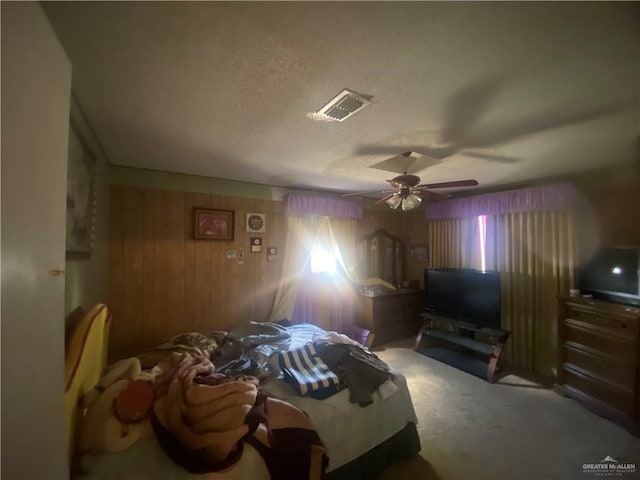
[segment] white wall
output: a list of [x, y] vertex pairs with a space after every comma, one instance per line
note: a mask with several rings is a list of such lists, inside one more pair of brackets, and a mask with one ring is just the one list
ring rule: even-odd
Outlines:
[[64, 267], [66, 176], [71, 76], [71, 66], [39, 4], [35, 2], [1, 2], [2, 93], [1, 125], [2, 129], [1, 228], [2, 263], [1, 340], [1, 478], [6, 479], [59, 479], [68, 477], [63, 406], [64, 378], [64, 277], [50, 272]]

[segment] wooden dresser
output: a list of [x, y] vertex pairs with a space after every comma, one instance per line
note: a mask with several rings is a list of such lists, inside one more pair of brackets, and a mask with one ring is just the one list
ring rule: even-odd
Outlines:
[[359, 297], [360, 301], [356, 317], [356, 324], [370, 332], [365, 344], [370, 347], [416, 335], [422, 323], [419, 314], [424, 311], [423, 302], [424, 290], [406, 289], [401, 289], [387, 293], [372, 295], [361, 293]]
[[632, 306], [580, 297], [559, 299], [558, 344], [558, 373], [555, 388], [557, 392], [575, 399], [599, 414], [623, 424], [637, 435], [640, 430], [640, 309]]

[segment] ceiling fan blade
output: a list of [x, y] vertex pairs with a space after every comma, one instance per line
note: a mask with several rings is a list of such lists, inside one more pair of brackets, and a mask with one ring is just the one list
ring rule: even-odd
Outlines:
[[381, 190], [378, 190], [374, 191], [369, 191], [355, 192], [342, 194], [341, 196], [344, 197], [354, 196], [361, 195], [376, 193], [379, 193], [380, 191]]
[[382, 198], [375, 202], [375, 204], [379, 204], [384, 203], [393, 196], [398, 194], [398, 192], [393, 192], [395, 193], [391, 193], [383, 197]]
[[471, 186], [477, 186], [478, 184], [477, 180], [471, 179], [466, 180], [462, 180], [456, 181], [444, 182], [429, 184], [422, 184], [417, 186], [416, 188], [428, 189], [439, 188], [449, 188]]
[[353, 196], [370, 194], [377, 193], [387, 193], [392, 191], [396, 191], [395, 187], [394, 189], [377, 190], [371, 191], [365, 191], [357, 192], [347, 193], [340, 195], [343, 197]]
[[442, 194], [437, 192], [433, 192], [428, 190], [421, 190], [414, 192], [414, 193], [424, 198], [429, 198], [435, 200], [444, 200], [449, 198], [450, 196], [446, 194]]

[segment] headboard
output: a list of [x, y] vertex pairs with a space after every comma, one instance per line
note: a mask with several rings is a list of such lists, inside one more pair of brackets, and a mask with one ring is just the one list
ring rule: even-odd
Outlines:
[[69, 459], [71, 463], [75, 440], [75, 434], [79, 412], [78, 406], [85, 394], [93, 389], [100, 379], [106, 367], [109, 332], [111, 323], [111, 313], [104, 304], [96, 304], [80, 319], [67, 342], [65, 361], [65, 394], [64, 398], [65, 416], [65, 423], [67, 430], [67, 446]]

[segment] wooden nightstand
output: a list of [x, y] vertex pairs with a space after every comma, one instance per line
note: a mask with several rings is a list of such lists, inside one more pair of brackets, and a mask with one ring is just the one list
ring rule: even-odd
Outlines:
[[370, 347], [412, 336], [417, 332], [420, 321], [419, 315], [423, 310], [423, 298], [424, 292], [420, 290], [399, 289], [382, 294], [373, 295], [359, 294], [360, 303], [356, 317], [356, 324], [370, 332], [366, 341], [366, 346]]

